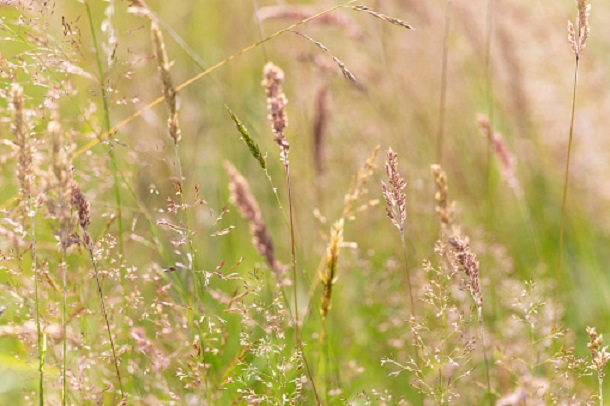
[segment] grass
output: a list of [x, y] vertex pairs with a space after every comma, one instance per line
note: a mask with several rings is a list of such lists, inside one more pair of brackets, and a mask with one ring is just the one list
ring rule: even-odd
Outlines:
[[[300, 6], [256, 0], [246, 5], [151, 2], [108, 2], [0, 5], [0, 27], [5, 37], [0, 64], [0, 125], [4, 130], [1, 144], [0, 301], [0, 372], [10, 378], [0, 382], [0, 404], [453, 404], [502, 403], [603, 403], [608, 383], [603, 377], [609, 357], [602, 336], [610, 329], [607, 265], [610, 239], [604, 132], [605, 82], [603, 71], [608, 40], [594, 33], [582, 58], [588, 23], [597, 28], [610, 14], [609, 6], [597, 3], [590, 18], [584, 0], [541, 5], [488, 0], [487, 7], [451, 2], [305, 2]], [[569, 32], [576, 60], [575, 73], [563, 25], [576, 9], [579, 17]], [[569, 141], [555, 136], [568, 130]]]

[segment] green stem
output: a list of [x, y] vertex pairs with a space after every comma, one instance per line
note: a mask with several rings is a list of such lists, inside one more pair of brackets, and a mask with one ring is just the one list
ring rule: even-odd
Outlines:
[[494, 0], [487, 0], [486, 35], [486, 54], [485, 58], [486, 80], [486, 100], [488, 111], [488, 116], [490, 128], [490, 133], [492, 136], [488, 137], [486, 159], [486, 175], [487, 189], [488, 211], [488, 227], [493, 219], [493, 197], [492, 174], [491, 167], [492, 145], [492, 141], [494, 130], [493, 73], [492, 50], [493, 22], [493, 10]]
[[[188, 214], [186, 209], [182, 183], [184, 179], [178, 143], [174, 142], [175, 161], [178, 173], [178, 183], [177, 187], [180, 204], [180, 209], [183, 213], [184, 226], [189, 252], [189, 267], [191, 271], [193, 279], [195, 300], [193, 304], [193, 309], [194, 315], [200, 315], [201, 317], [194, 318], [190, 321], [196, 326], [199, 332], [200, 360], [204, 366], [204, 370], [207, 362], [206, 349], [204, 337], [204, 330], [201, 319], [207, 320], [209, 328], [209, 320], [205, 315], [205, 294], [206, 286], [205, 281], [200, 280], [200, 274], [196, 269], [197, 265], [197, 254], [192, 237], [192, 231]], [[211, 402], [210, 394], [208, 388], [208, 373], [206, 369], [204, 380], [203, 378], [205, 395], [209, 402]]]
[[479, 327], [482, 343], [484, 359], [485, 366], [486, 380], [488, 392], [488, 397], [490, 406], [493, 406], [494, 402], [493, 402], [491, 385], [490, 376], [490, 368], [489, 361], [487, 353], [487, 344], [485, 332], [484, 330], [482, 305], [478, 304], [477, 307], [477, 311]]
[[125, 394], [123, 388], [118, 362], [114, 341], [112, 335], [108, 317], [105, 304], [101, 283], [99, 277], [98, 266], [95, 260], [91, 246], [88, 244], [87, 249], [89, 253], [90, 259], [94, 268], [95, 276], [103, 314], [112, 351], [113, 355], [113, 359], [119, 385], [122, 400], [126, 399], [125, 398]]
[[[85, 5], [89, 22], [90, 24], [92, 40], [94, 44], [97, 63], [98, 73], [100, 77], [100, 86], [102, 97], [104, 113], [104, 125], [105, 131], [110, 131], [111, 127], [109, 109], [105, 84], [106, 80], [104, 75], [100, 53], [89, 2], [89, 0], [85, 0]], [[117, 217], [119, 252], [123, 258], [123, 231], [120, 189], [119, 184], [118, 167], [112, 143], [109, 141], [107, 151], [109, 155], [113, 173], [115, 200], [118, 212]]]
[[305, 354], [303, 345], [299, 330], [298, 290], [297, 279], [296, 249], [294, 225], [293, 207], [290, 172], [288, 162], [285, 162], [285, 171], [287, 186], [289, 209], [290, 230], [291, 248], [291, 261], [293, 277], [294, 295], [294, 321], [296, 342], [302, 354], [303, 360], [307, 371], [308, 377], [311, 382], [314, 394], [318, 405], [322, 404], [316, 388], [315, 382]]
[[556, 276], [555, 303], [555, 312], [554, 323], [557, 323], [558, 314], [558, 301], [562, 270], [563, 250], [565, 222], [568, 190], [569, 176], [569, 171], [571, 156], [571, 152], [573, 140], [573, 135], [575, 114], [576, 94], [578, 79], [579, 57], [577, 56], [575, 60], [574, 82], [573, 91], [571, 117], [570, 125], [568, 146], [564, 180], [561, 217], [560, 228], [559, 243], [558, 262]]
[[451, 17], [451, 0], [446, 0], [446, 11], [445, 22], [444, 39], [442, 60], [441, 79], [441, 84], [439, 106], [439, 126], [437, 135], [436, 158], [436, 164], [442, 164], [443, 152], [443, 146], [445, 127], [446, 105], [447, 72], [448, 58], [448, 41], [450, 29]]
[[65, 246], [66, 242], [62, 237], [61, 245], [62, 243], [62, 255], [61, 253], [62, 266], [63, 299], [62, 308], [62, 328], [63, 340], [62, 347], [63, 351], [62, 372], [62, 405], [67, 406], [67, 381], [66, 377], [67, 361], [67, 255]]
[[32, 269], [34, 274], [35, 290], [35, 302], [37, 337], [37, 342], [39, 362], [39, 405], [44, 406], [44, 375], [43, 371], [44, 363], [44, 359], [43, 338], [40, 319], [39, 283], [37, 264], [36, 247], [35, 213], [32, 209], [32, 204], [31, 196], [27, 196], [27, 214], [30, 218], [31, 246], [31, 251]]

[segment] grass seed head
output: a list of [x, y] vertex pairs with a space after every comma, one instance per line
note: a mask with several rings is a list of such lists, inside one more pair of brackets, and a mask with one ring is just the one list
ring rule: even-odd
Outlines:
[[170, 64], [168, 60], [162, 33], [157, 23], [153, 21], [151, 23], [151, 32], [160, 74], [163, 87], [164, 100], [169, 114], [168, 123], [168, 133], [176, 145], [181, 139], [181, 131], [179, 121], [177, 106], [177, 93], [173, 85], [170, 73]]
[[386, 174], [387, 172], [389, 187], [382, 181], [382, 190], [387, 204], [386, 211], [388, 217], [391, 221], [402, 233], [404, 230], [404, 222], [406, 218], [406, 196], [403, 191], [407, 184], [403, 177], [399, 173], [398, 169], [397, 154], [390, 147], [386, 153]]
[[281, 159], [284, 164], [288, 166], [288, 154], [290, 146], [285, 136], [284, 131], [288, 124], [285, 108], [287, 100], [282, 89], [282, 85], [284, 81], [284, 71], [271, 62], [268, 62], [265, 66], [263, 72], [263, 77], [262, 86], [264, 87], [267, 98], [267, 107], [269, 111], [268, 119], [271, 121], [272, 129], [275, 136], [274, 140], [280, 148], [281, 152]]

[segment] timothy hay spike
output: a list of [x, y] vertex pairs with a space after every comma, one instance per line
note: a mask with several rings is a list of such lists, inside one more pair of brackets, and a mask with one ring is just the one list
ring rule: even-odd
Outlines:
[[351, 8], [356, 11], [362, 11], [367, 13], [375, 17], [383, 20], [395, 25], [397, 25], [410, 30], [415, 30], [415, 28], [409, 24], [399, 19], [392, 17], [386, 15], [379, 12], [373, 10], [366, 6], [360, 5], [356, 5]]
[[268, 118], [271, 122], [272, 126], [272, 130], [275, 136], [273, 140], [277, 143], [281, 150], [280, 157], [284, 165], [288, 166], [288, 155], [290, 146], [285, 136], [284, 131], [288, 124], [285, 108], [287, 100], [282, 89], [282, 85], [284, 81], [284, 74], [283, 70], [271, 62], [269, 62], [264, 66], [262, 86], [264, 87], [267, 98], [267, 105], [269, 112]]
[[238, 130], [241, 135], [241, 138], [248, 147], [251, 154], [259, 163], [262, 168], [265, 169], [267, 168], [266, 160], [263, 154], [262, 154], [258, 145], [252, 138], [247, 128], [239, 119], [227, 105], [224, 105], [235, 124]]
[[13, 113], [13, 117], [11, 129], [16, 140], [16, 144], [19, 148], [18, 155], [17, 177], [19, 182], [20, 192], [24, 199], [28, 199], [31, 197], [33, 180], [33, 171], [32, 162], [33, 150], [29, 136], [29, 131], [28, 124], [25, 118], [23, 88], [19, 85], [14, 83], [11, 89], [11, 105]]
[[343, 242], [344, 219], [342, 218], [333, 224], [331, 231], [331, 235], [329, 243], [327, 247], [327, 253], [326, 266], [324, 272], [319, 275], [323, 288], [323, 293], [321, 299], [321, 305], [320, 312], [323, 318], [325, 319], [331, 307], [332, 290], [336, 277], [340, 246]]
[[170, 67], [161, 30], [156, 22], [151, 21], [151, 33], [155, 49], [155, 53], [158, 63], [158, 67], [160, 74], [163, 87], [164, 100], [169, 114], [168, 123], [168, 132], [176, 145], [181, 139], [181, 132], [178, 115], [176, 98], [177, 93], [173, 85], [170, 73]]
[[404, 231], [404, 222], [406, 219], [406, 196], [403, 191], [407, 184], [403, 177], [399, 174], [398, 167], [397, 156], [396, 152], [389, 148], [386, 153], [386, 172], [389, 179], [389, 188], [382, 180], [382, 190], [387, 204], [386, 211], [388, 217], [395, 226], [399, 229], [401, 233]]
[[229, 187], [231, 203], [237, 207], [241, 215], [250, 224], [250, 230], [253, 240], [253, 244], [257, 250], [264, 258], [269, 267], [279, 275], [282, 271], [282, 266], [276, 258], [272, 239], [263, 220], [258, 203], [251, 192], [247, 181], [235, 167], [230, 162], [226, 161], [224, 165], [229, 178]]

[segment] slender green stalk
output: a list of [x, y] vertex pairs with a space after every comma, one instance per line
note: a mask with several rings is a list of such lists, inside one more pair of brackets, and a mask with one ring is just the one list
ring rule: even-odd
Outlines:
[[[90, 26], [92, 39], [94, 44], [101, 90], [104, 113], [104, 128], [106, 132], [110, 132], [111, 127], [109, 109], [105, 84], [105, 76], [102, 65], [101, 56], [92, 17], [89, 0], [85, 0], [85, 5]], [[119, 183], [118, 166], [113, 146], [109, 141], [107, 151], [108, 152], [113, 173], [115, 200], [118, 212], [117, 217], [119, 252], [123, 258], [123, 235], [122, 212], [120, 188]]]
[[43, 336], [41, 327], [40, 314], [39, 285], [39, 281], [36, 250], [36, 238], [35, 217], [35, 213], [32, 209], [31, 198], [29, 195], [27, 201], [27, 214], [30, 218], [31, 250], [32, 270], [34, 274], [35, 290], [36, 325], [37, 331], [37, 342], [39, 362], [38, 368], [39, 370], [39, 402], [40, 406], [44, 406], [44, 371], [43, 373], [44, 363]]
[[[494, 126], [495, 122], [494, 117], [493, 69], [492, 52], [493, 22], [494, 0], [487, 0], [486, 33], [486, 53], [485, 58], [486, 80], [486, 100], [488, 111], [488, 116], [491, 134], [494, 134]], [[488, 225], [491, 225], [493, 218], [493, 180], [491, 166], [493, 149], [491, 136], [488, 140], [486, 158], [486, 172], [488, 211]]]
[[479, 327], [479, 331], [481, 336], [485, 366], [486, 380], [488, 392], [488, 398], [490, 406], [493, 406], [494, 402], [493, 401], [491, 385], [490, 376], [490, 368], [489, 361], [487, 353], [487, 342], [483, 324], [483, 316], [482, 305], [478, 304], [477, 307], [477, 312]]
[[[559, 242], [558, 261], [556, 275], [555, 302], [555, 312], [557, 316], [557, 306], [561, 281], [563, 254], [564, 235], [567, 201], [569, 178], [569, 171], [571, 156], [571, 152], [573, 140], [573, 135], [575, 114], [576, 94], [578, 79], [579, 58], [577, 54], [575, 61], [574, 81], [572, 103], [569, 137], [565, 170], [564, 181], [561, 216]], [[557, 322], [555, 316], [555, 323]]]
[[99, 276], [97, 261], [95, 260], [91, 246], [88, 243], [87, 249], [89, 253], [90, 259], [94, 268], [96, 282], [101, 303], [101, 306], [106, 326], [108, 336], [112, 351], [114, 364], [116, 372], [122, 399], [125, 400], [125, 393], [123, 389], [122, 381], [114, 342], [112, 335], [108, 316], [103, 295], [101, 283]]
[[405, 243], [404, 229], [400, 230], [403, 258], [405, 269], [406, 277], [409, 293], [411, 308], [411, 312], [414, 316], [415, 312], [415, 308], [414, 299], [412, 291], [412, 286], [410, 274], [408, 267], [407, 255], [406, 242]]
[[[410, 302], [411, 308], [411, 315], [414, 317], [416, 313], [414, 297], [412, 291], [412, 284], [408, 264], [406, 243], [404, 233], [404, 229], [400, 230], [401, 237], [401, 241], [403, 257], [403, 260], [405, 268], [406, 277], [409, 293]], [[420, 350], [415, 344], [414, 347], [414, 354], [417, 365], [421, 365]], [[424, 396], [420, 392], [419, 397], [419, 402], [422, 406], [424, 403]], [[439, 379], [442, 387], [442, 373]], [[445, 322], [443, 317], [443, 329]]]
[[442, 164], [444, 145], [443, 147], [445, 129], [446, 107], [447, 70], [448, 60], [448, 43], [451, 20], [451, 0], [446, 0], [446, 11], [445, 20], [444, 37], [442, 61], [441, 76], [441, 84], [439, 104], [439, 126], [437, 135], [436, 156], [436, 164]]
[[62, 405], [67, 406], [67, 381], [66, 377], [67, 361], [67, 254], [64, 240], [62, 242], [62, 248], [61, 257], [63, 293], [62, 310], [62, 331], [63, 339], [62, 348], [63, 352], [62, 371]]
[[[203, 319], [209, 321], [205, 314], [205, 294], [206, 286], [205, 282], [200, 279], [200, 272], [196, 271], [197, 257], [197, 252], [192, 237], [192, 231], [188, 214], [185, 209], [182, 181], [184, 179], [181, 161], [179, 151], [179, 146], [176, 140], [174, 144], [175, 160], [179, 178], [177, 187], [180, 204], [180, 208], [183, 212], [183, 218], [186, 237], [189, 250], [189, 267], [193, 276], [195, 303], [194, 310], [196, 314], [201, 315]], [[201, 357], [200, 361], [204, 364], [207, 362], [206, 349], [204, 337], [204, 329], [201, 324], [201, 317], [197, 321], [197, 325], [199, 332], [199, 341]], [[204, 390], [209, 403], [211, 401], [210, 394], [208, 390], [208, 372], [205, 370], [204, 386]]]
[[302, 354], [303, 360], [307, 371], [308, 377], [311, 382], [315, 398], [318, 405], [322, 405], [315, 383], [315, 381], [305, 354], [299, 327], [298, 293], [296, 252], [295, 233], [293, 210], [293, 205], [290, 172], [288, 162], [285, 160], [285, 171], [287, 187], [289, 207], [290, 232], [291, 246], [291, 263], [293, 276], [294, 296], [294, 321], [296, 342]]

